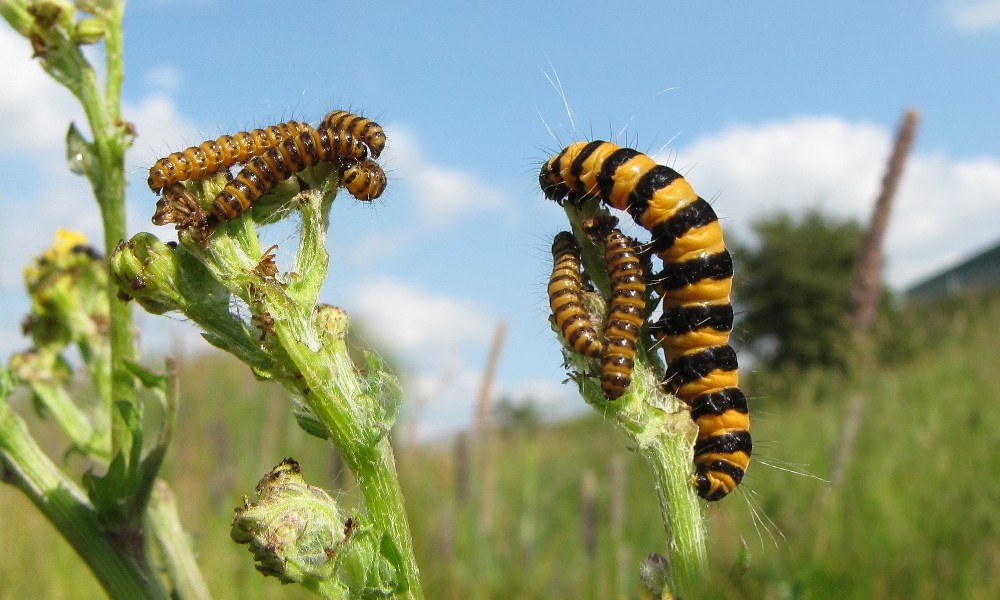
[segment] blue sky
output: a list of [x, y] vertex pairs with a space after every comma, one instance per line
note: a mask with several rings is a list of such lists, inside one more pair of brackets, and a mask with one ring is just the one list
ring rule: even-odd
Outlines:
[[[147, 169], [158, 157], [221, 134], [295, 118], [314, 122], [332, 108], [348, 108], [375, 118], [387, 128], [390, 190], [375, 206], [357, 205], [346, 195], [335, 206], [329, 244], [333, 263], [324, 299], [347, 309], [382, 349], [403, 362], [405, 381], [425, 435], [468, 422], [492, 333], [502, 320], [510, 326], [494, 393], [534, 397], [555, 413], [582, 406], [571, 387], [563, 386], [558, 345], [548, 328], [545, 293], [551, 236], [564, 227], [564, 216], [537, 189], [537, 169], [548, 156], [576, 139], [613, 139], [649, 152], [684, 173], [701, 195], [712, 200], [728, 234], [746, 237], [750, 221], [774, 211], [818, 206], [834, 214], [867, 219], [879, 183], [894, 129], [907, 106], [921, 111], [919, 134], [899, 193], [887, 240], [887, 280], [898, 290], [1000, 239], [1000, 0], [806, 3], [788, 1], [685, 3], [389, 3], [297, 2], [131, 1], [127, 8], [125, 114], [141, 134], [129, 156], [129, 227], [171, 238], [172, 232], [149, 225], [155, 199], [144, 185]], [[62, 143], [68, 119], [83, 120], [67, 93], [44, 79], [25, 41], [3, 28], [0, 49], [6, 84], [0, 91], [0, 251], [7, 258], [0, 267], [0, 345], [6, 354], [26, 345], [17, 327], [26, 308], [20, 280], [21, 267], [48, 244], [57, 225], [78, 227], [99, 240], [98, 220], [85, 184], [65, 171]], [[204, 348], [191, 324], [139, 315], [149, 350], [168, 338], [192, 352]], [[292, 228], [271, 232], [282, 260], [291, 258]]]

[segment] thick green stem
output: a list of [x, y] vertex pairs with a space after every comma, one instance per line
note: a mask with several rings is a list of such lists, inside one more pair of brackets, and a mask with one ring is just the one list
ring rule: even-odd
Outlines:
[[[336, 331], [346, 331], [346, 321], [334, 331], [317, 331], [311, 316], [301, 314], [289, 320], [279, 319], [273, 327], [282, 346], [302, 377], [298, 392], [330, 433], [333, 441], [358, 480], [368, 516], [377, 530], [388, 534], [402, 556], [401, 571], [407, 590], [403, 597], [417, 599], [422, 597], [418, 571], [393, 453], [384, 424], [364, 417], [373, 415], [372, 398], [363, 398], [365, 390], [360, 387], [356, 370], [342, 337], [337, 336]], [[294, 306], [279, 287], [266, 284], [261, 288], [265, 305], [283, 307], [272, 312], [273, 316], [294, 314]]]
[[[638, 451], [645, 458], [653, 474], [665, 531], [670, 549], [670, 560], [669, 573], [672, 584], [671, 589], [675, 595], [683, 597], [697, 588], [707, 572], [706, 532], [701, 514], [701, 505], [696, 495], [692, 493], [689, 474], [691, 455], [684, 443], [679, 444], [669, 436], [664, 436]], [[686, 441], [686, 435], [676, 436]]]
[[387, 435], [377, 445], [375, 455], [369, 463], [351, 466], [363, 495], [368, 515], [376, 529], [389, 534], [397, 546], [402, 558], [401, 575], [407, 583], [407, 589], [401, 597], [416, 599], [423, 598], [419, 577], [419, 571], [413, 551], [411, 535], [406, 515], [402, 491], [399, 484], [394, 455]]
[[[104, 482], [99, 476], [87, 481], [107, 496], [96, 495], [93, 503], [40, 452], [23, 423], [5, 403], [0, 408], [0, 437], [5, 479], [21, 488], [88, 564], [113, 598], [167, 598], [158, 571], [148, 562], [144, 523], [149, 486], [159, 466], [158, 457], [139, 458], [138, 439], [142, 407], [137, 403], [135, 379], [128, 365], [136, 359], [130, 305], [118, 300], [115, 286], [107, 286], [108, 313], [106, 346], [100, 348], [81, 345], [81, 352], [110, 421], [110, 455], [120, 460]], [[88, 3], [96, 18], [78, 21], [69, 6], [57, 7], [55, 22], [45, 22], [24, 3], [3, 1], [3, 15], [20, 33], [33, 39], [42, 67], [80, 101], [93, 139], [87, 142], [74, 124], [67, 135], [68, 154], [76, 172], [87, 176], [100, 208], [104, 229], [104, 248], [109, 254], [126, 235], [124, 155], [134, 133], [121, 119], [120, 98], [123, 75], [123, 30], [124, 0]], [[103, 86], [79, 44], [94, 43], [104, 39], [105, 77]], [[176, 563], [194, 564], [188, 544], [158, 531], [158, 537], [176, 545], [163, 551]], [[70, 437], [85, 451], [90, 437], [85, 428], [76, 423]], [[99, 32], [89, 41], [74, 27], [96, 25]], [[163, 505], [149, 519], [154, 525], [165, 523]], [[90, 452], [91, 457], [107, 463], [108, 450]], [[55, 389], [49, 398], [65, 402], [69, 397]], [[133, 480], [114, 489], [123, 472]], [[104, 510], [120, 503], [126, 507], [123, 513]], [[163, 452], [167, 443], [162, 440], [156, 452]]]
[[59, 470], [35, 443], [23, 422], [11, 409], [5, 401], [0, 401], [0, 456], [5, 480], [19, 488], [70, 544], [84, 560], [111, 598], [132, 599], [136, 598], [165, 599], [167, 595], [158, 579], [147, 571], [143, 560], [126, 551], [127, 544], [113, 543], [111, 533], [102, 527], [99, 516], [87, 500], [86, 494]]
[[[99, 172], [88, 173], [102, 214], [105, 250], [109, 254], [126, 235], [124, 153], [127, 146], [126, 135], [120, 116], [120, 91], [123, 72], [123, 46], [122, 23], [124, 2], [114, 4], [106, 13], [107, 33], [105, 37], [106, 71], [105, 95], [100, 94], [96, 79], [88, 76], [84, 85], [84, 106], [94, 138], [93, 145]], [[111, 354], [110, 397], [112, 404], [123, 403], [135, 405], [136, 399], [133, 378], [125, 363], [135, 359], [132, 325], [131, 305], [118, 300], [116, 290], [109, 285], [109, 341]], [[121, 452], [128, 457], [133, 442], [131, 433], [120, 411], [111, 406], [112, 424], [112, 453]]]
[[190, 538], [181, 525], [174, 496], [167, 485], [161, 481], [157, 481], [146, 513], [147, 521], [162, 553], [164, 565], [170, 574], [170, 580], [174, 583], [179, 597], [188, 600], [208, 600], [212, 597], [190, 550]]

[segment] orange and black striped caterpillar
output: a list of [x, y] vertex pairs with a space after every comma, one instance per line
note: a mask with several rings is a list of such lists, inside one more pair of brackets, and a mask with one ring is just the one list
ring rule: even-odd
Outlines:
[[382, 128], [379, 124], [371, 120], [343, 110], [336, 110], [325, 115], [319, 127], [344, 131], [361, 140], [366, 144], [373, 158], [378, 158], [386, 145], [386, 137]]
[[233, 219], [249, 208], [259, 198], [292, 175], [323, 161], [361, 161], [367, 158], [367, 150], [360, 140], [345, 131], [329, 129], [310, 129], [282, 141], [249, 161], [235, 178], [224, 187], [215, 198], [211, 210], [211, 219], [218, 223]]
[[601, 386], [606, 398], [614, 400], [623, 395], [631, 381], [638, 338], [645, 320], [646, 286], [642, 263], [636, 241], [626, 236], [616, 227], [618, 219], [608, 216], [603, 218], [589, 218], [583, 221], [583, 231], [592, 239], [603, 244], [605, 251], [605, 260], [609, 277], [611, 294], [608, 319], [604, 332], [605, 350], [601, 365]]
[[746, 396], [738, 388], [738, 367], [736, 353], [728, 343], [732, 322], [731, 291], [733, 272], [732, 258], [726, 248], [716, 214], [708, 202], [698, 196], [680, 174], [637, 151], [603, 141], [573, 143], [541, 166], [539, 184], [549, 200], [578, 202], [592, 196], [617, 209], [626, 211], [652, 235], [647, 249], [663, 260], [664, 269], [650, 281], [662, 294], [663, 316], [651, 326], [664, 350], [667, 361], [666, 388], [691, 407], [692, 417], [699, 429], [695, 450], [696, 472], [692, 479], [701, 497], [717, 501], [735, 489], [744, 476], [752, 451]]
[[553, 318], [564, 339], [573, 350], [586, 357], [595, 358], [603, 355], [604, 345], [600, 338], [582, 299], [583, 289], [580, 249], [573, 235], [564, 231], [555, 236], [552, 247], [554, 263], [548, 286], [548, 295]]
[[359, 162], [344, 162], [340, 171], [340, 184], [355, 198], [360, 201], [371, 201], [381, 196], [387, 186], [386, 174], [378, 163], [371, 159], [367, 159]]
[[156, 161], [149, 171], [148, 184], [151, 190], [158, 193], [171, 184], [188, 180], [198, 180], [239, 163], [244, 163], [284, 140], [311, 129], [308, 124], [295, 121], [288, 122], [260, 129], [223, 136], [169, 155]]

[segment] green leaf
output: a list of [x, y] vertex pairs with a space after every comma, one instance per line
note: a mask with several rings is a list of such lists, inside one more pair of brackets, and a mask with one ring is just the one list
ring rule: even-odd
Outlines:
[[165, 375], [154, 373], [135, 361], [128, 360], [124, 362], [128, 369], [138, 380], [145, 388], [155, 390], [166, 393], [169, 383], [169, 378]]
[[322, 439], [330, 439], [331, 435], [328, 429], [307, 406], [297, 403], [294, 412], [295, 419], [300, 428], [310, 435]]
[[4, 401], [15, 391], [18, 386], [18, 378], [9, 370], [1, 366], [0, 367], [0, 402]]
[[96, 173], [95, 164], [96, 160], [94, 156], [92, 144], [87, 142], [75, 124], [71, 123], [67, 132], [66, 139], [67, 154], [66, 155], [68, 167], [70, 171], [77, 175], [86, 176], [90, 173]]
[[124, 521], [129, 512], [126, 500], [129, 488], [129, 476], [123, 454], [117, 453], [108, 466], [107, 472], [103, 475], [96, 475], [91, 470], [83, 475], [82, 480], [88, 496], [101, 520], [104, 524], [109, 525]]

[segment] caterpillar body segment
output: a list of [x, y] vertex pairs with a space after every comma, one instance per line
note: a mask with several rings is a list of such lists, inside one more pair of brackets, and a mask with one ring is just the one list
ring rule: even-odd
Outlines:
[[694, 450], [694, 462], [696, 471], [692, 478], [692, 482], [701, 497], [711, 501], [719, 500], [735, 489], [742, 481], [752, 453], [752, 440], [749, 430], [750, 423], [746, 398], [739, 388], [731, 387], [699, 395], [691, 405], [692, 418], [699, 428]]
[[340, 171], [340, 184], [357, 200], [367, 202], [374, 200], [381, 196], [387, 187], [387, 180], [385, 172], [378, 163], [371, 159], [367, 159], [359, 162], [345, 162]]
[[149, 171], [148, 184], [151, 190], [158, 193], [171, 184], [189, 180], [198, 180], [236, 164], [244, 163], [284, 140], [312, 129], [308, 124], [296, 121], [289, 121], [284, 123], [260, 129], [220, 137], [169, 155], [156, 161]]
[[370, 119], [342, 110], [336, 110], [325, 115], [321, 123], [322, 128], [344, 131], [361, 140], [366, 144], [373, 158], [378, 158], [385, 147], [387, 139], [381, 126]]
[[211, 208], [212, 219], [217, 222], [224, 222], [232, 219], [251, 207], [253, 203], [281, 182], [301, 171], [322, 161], [361, 161], [367, 158], [367, 148], [357, 138], [343, 131], [328, 129], [310, 129], [287, 139], [250, 160], [233, 181], [229, 182], [216, 197]]
[[604, 331], [605, 351], [601, 365], [601, 386], [606, 398], [614, 400], [622, 396], [631, 382], [637, 344], [641, 329], [645, 321], [646, 287], [644, 271], [636, 241], [624, 235], [616, 226], [618, 221], [613, 217], [593, 217], [583, 221], [583, 231], [591, 238], [603, 244], [605, 251], [605, 261], [610, 283], [611, 296], [607, 323]]
[[571, 233], [563, 231], [555, 236], [552, 247], [552, 251], [554, 263], [548, 286], [548, 295], [553, 319], [567, 344], [576, 352], [586, 357], [595, 358], [602, 356], [604, 352], [604, 345], [582, 300], [583, 282], [581, 267], [580, 249]]

